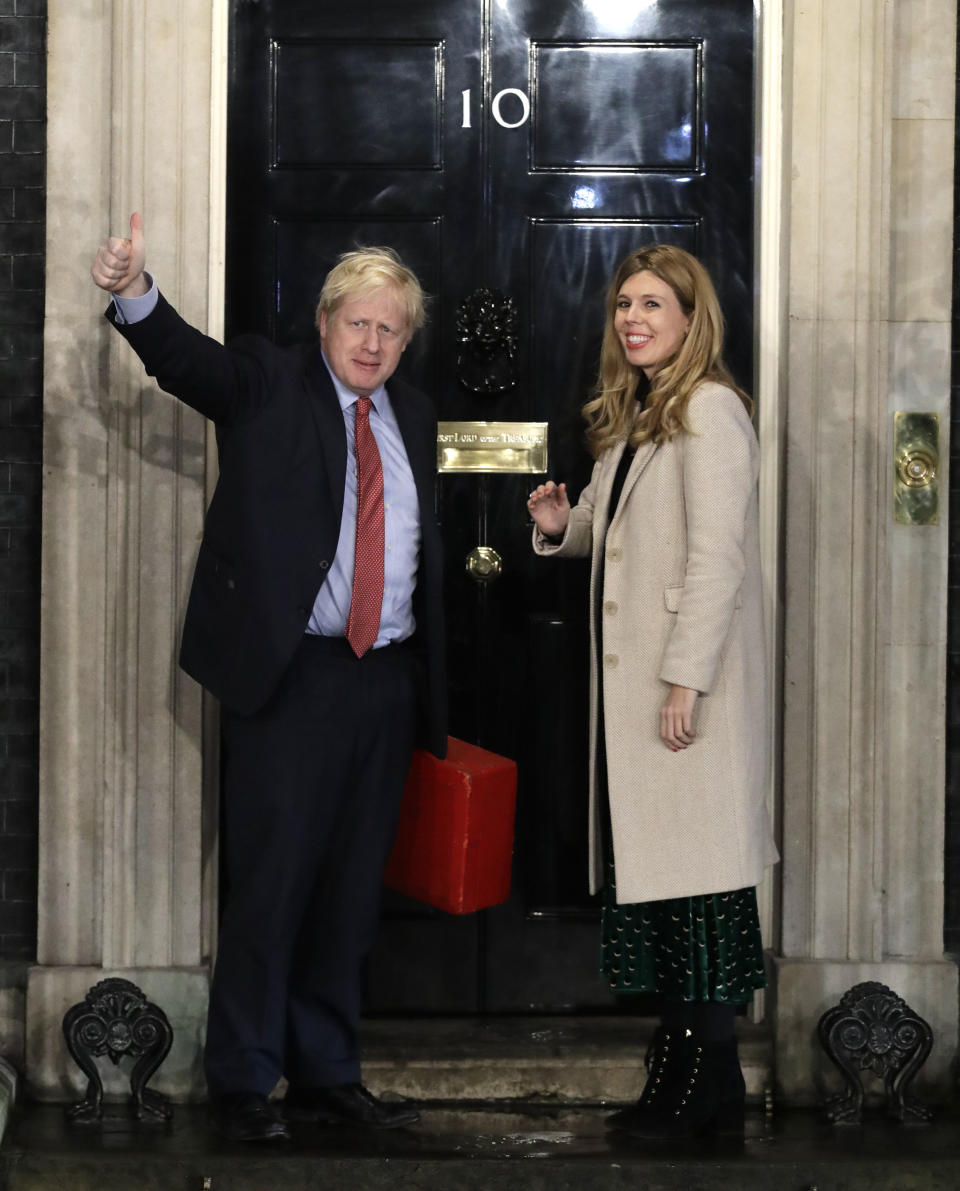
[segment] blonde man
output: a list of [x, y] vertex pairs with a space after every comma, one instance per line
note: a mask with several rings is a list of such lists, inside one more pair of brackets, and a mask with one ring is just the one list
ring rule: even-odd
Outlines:
[[92, 278], [115, 299], [106, 314], [162, 388], [211, 419], [217, 426], [220, 470], [197, 562], [181, 643], [180, 665], [222, 702], [227, 893], [209, 1007], [205, 1067], [214, 1122], [232, 1140], [271, 1141], [289, 1136], [284, 1118], [267, 1097], [283, 1075], [289, 1083], [285, 1115], [389, 1129], [416, 1121], [415, 1110], [379, 1102], [361, 1083], [356, 1034], [361, 998], [361, 965], [376, 936], [382, 873], [395, 830], [401, 793], [416, 736], [440, 757], [447, 747], [440, 540], [433, 512], [436, 422], [431, 401], [393, 376], [403, 352], [424, 319], [424, 297], [416, 277], [389, 248], [347, 252], [325, 280], [317, 313], [318, 343], [304, 350], [282, 349], [255, 335], [222, 346], [186, 324], [161, 296], [146, 269], [142, 221], [135, 213], [128, 238], [110, 238], [97, 251]]

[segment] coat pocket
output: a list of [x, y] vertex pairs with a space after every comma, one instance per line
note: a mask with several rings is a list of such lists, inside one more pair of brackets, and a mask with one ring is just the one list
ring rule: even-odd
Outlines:
[[[678, 613], [685, 589], [685, 585], [675, 585], [664, 588], [664, 600], [666, 611], [673, 613]], [[734, 608], [739, 610], [742, 606], [742, 590], [738, 590], [735, 597]]]
[[196, 566], [195, 581], [201, 582], [207, 590], [221, 598], [230, 598], [237, 589], [237, 578], [234, 564], [212, 550], [204, 540], [201, 544]]

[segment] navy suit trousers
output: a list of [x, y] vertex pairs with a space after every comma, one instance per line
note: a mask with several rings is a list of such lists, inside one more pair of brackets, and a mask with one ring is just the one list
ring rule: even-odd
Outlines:
[[250, 717], [223, 711], [226, 892], [210, 1001], [205, 1058], [207, 1083], [211, 1096], [243, 1091], [268, 1094], [282, 1074], [295, 1086], [322, 1087], [360, 1080], [357, 1034], [364, 960], [376, 937], [383, 871], [395, 833], [403, 787], [414, 746], [416, 656], [406, 645], [386, 646], [357, 659], [344, 639], [306, 636], [277, 690], [264, 708]]

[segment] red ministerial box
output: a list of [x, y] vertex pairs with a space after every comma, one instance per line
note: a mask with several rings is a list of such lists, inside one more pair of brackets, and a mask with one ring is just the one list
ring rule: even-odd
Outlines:
[[450, 736], [446, 760], [440, 760], [424, 750], [416, 749], [405, 786], [397, 835], [384, 877], [387, 887], [453, 914], [465, 914], [496, 905], [509, 898], [517, 779], [516, 762]]

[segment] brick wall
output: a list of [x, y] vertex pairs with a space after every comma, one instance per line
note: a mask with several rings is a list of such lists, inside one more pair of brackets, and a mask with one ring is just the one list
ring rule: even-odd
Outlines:
[[0, 0], [0, 960], [31, 959], [36, 953], [38, 684], [39, 680], [39, 567], [41, 505], [42, 337], [44, 286], [45, 146], [45, 57], [46, 0]]

